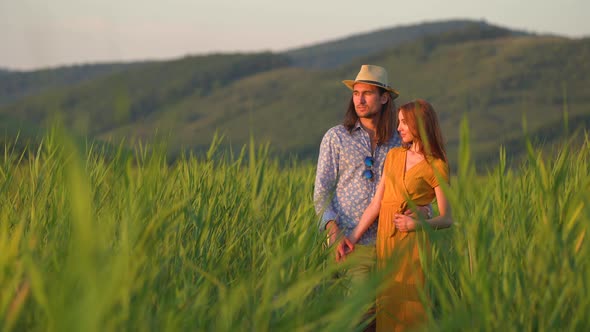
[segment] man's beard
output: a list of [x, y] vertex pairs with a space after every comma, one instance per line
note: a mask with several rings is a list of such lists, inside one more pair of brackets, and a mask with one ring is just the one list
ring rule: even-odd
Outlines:
[[357, 116], [360, 118], [364, 118], [371, 119], [377, 117], [379, 114], [379, 112], [375, 112], [367, 113], [359, 115], [358, 111], [357, 113]]

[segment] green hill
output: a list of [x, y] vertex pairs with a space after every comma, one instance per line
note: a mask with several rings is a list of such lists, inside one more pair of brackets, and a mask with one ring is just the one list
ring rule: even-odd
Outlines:
[[545, 37], [503, 37], [503, 38], [447, 43], [437, 43], [429, 39], [409, 44], [357, 61], [338, 70], [315, 71], [291, 68], [285, 68], [244, 78], [206, 97], [192, 96], [174, 106], [165, 113], [158, 113], [144, 122], [105, 133], [102, 137], [122, 137], [130, 133], [147, 139], [155, 131], [172, 132], [171, 141], [173, 145], [206, 148], [215, 130], [220, 130], [238, 147], [247, 142], [250, 133], [260, 140], [269, 140], [280, 153], [295, 153], [302, 157], [314, 158], [322, 135], [331, 126], [341, 122], [349, 93], [339, 81], [356, 76], [359, 63], [375, 63], [390, 68], [393, 83], [401, 92], [398, 104], [420, 97], [430, 100], [438, 110], [452, 161], [456, 156], [459, 139], [458, 127], [464, 114], [469, 118], [474, 156], [481, 164], [497, 159], [499, 144], [506, 145], [509, 154], [517, 155], [522, 152], [523, 116], [527, 121], [527, 130], [535, 139], [550, 142], [559, 137], [563, 124], [563, 105], [567, 104], [571, 128], [586, 127], [590, 118], [590, 93], [587, 89], [590, 67], [586, 60], [590, 54], [590, 40], [573, 40]]
[[70, 88], [55, 89], [20, 101], [5, 108], [3, 113], [15, 115], [20, 119], [43, 123], [57, 116], [64, 119], [66, 125], [80, 132], [95, 135], [121, 126], [140, 123], [142, 119], [150, 117], [152, 113], [165, 113], [168, 108], [190, 96], [204, 97], [217, 89], [222, 89], [230, 82], [261, 71], [272, 70], [289, 64], [285, 57], [268, 53], [251, 55], [230, 55], [224, 54], [190, 57], [172, 61], [148, 63], [139, 67], [134, 67], [105, 77], [82, 83]]
[[51, 89], [61, 88], [74, 86], [82, 82], [91, 80], [110, 75], [128, 68], [140, 66], [144, 63], [138, 62], [134, 63], [87, 64], [31, 71], [7, 71], [0, 70], [0, 105], [7, 104], [21, 98], [47, 91]]
[[350, 95], [340, 80], [354, 78], [361, 64], [370, 63], [382, 65], [389, 69], [391, 84], [401, 92], [398, 104], [420, 97], [431, 101], [439, 114], [453, 164], [459, 139], [458, 128], [463, 115], [467, 115], [471, 128], [471, 141], [475, 159], [483, 165], [497, 159], [499, 145], [505, 145], [509, 155], [516, 157], [522, 152], [522, 119], [526, 116], [528, 132], [534, 137], [549, 144], [560, 137], [564, 105], [567, 105], [571, 128], [587, 128], [590, 117], [590, 93], [587, 88], [590, 75], [590, 39], [530, 36], [483, 24], [470, 24], [465, 28], [414, 39], [376, 52], [369, 51], [337, 68], [325, 69], [306, 69], [297, 65], [291, 54], [221, 54], [187, 57], [177, 60], [146, 63], [69, 86], [57, 87], [39, 94], [0, 107], [0, 115], [12, 123], [26, 122], [41, 127], [58, 114], [78, 133], [106, 140], [167, 138], [172, 155], [186, 147], [198, 151], [207, 149], [216, 130], [226, 135], [226, 143], [238, 149], [253, 135], [257, 141], [270, 141], [276, 153], [314, 159], [322, 136], [329, 127], [340, 123]]

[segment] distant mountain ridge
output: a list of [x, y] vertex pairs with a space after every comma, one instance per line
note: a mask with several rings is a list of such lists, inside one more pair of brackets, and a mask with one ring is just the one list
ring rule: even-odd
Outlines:
[[[170, 61], [147, 62], [135, 67], [119, 68], [111, 73], [68, 85], [56, 86], [19, 100], [0, 106], [0, 118], [8, 131], [25, 125], [32, 133], [47, 125], [57, 113], [65, 120], [68, 127], [80, 133], [108, 141], [116, 141], [124, 137], [128, 143], [134, 138], [149, 140], [159, 136], [166, 136], [172, 155], [186, 147], [199, 152], [207, 149], [216, 130], [226, 135], [225, 143], [239, 149], [253, 135], [257, 141], [271, 141], [275, 152], [282, 155], [293, 154], [305, 159], [315, 159], [322, 135], [329, 127], [340, 123], [350, 94], [340, 80], [354, 77], [362, 63], [374, 63], [388, 68], [392, 85], [402, 92], [397, 105], [417, 97], [431, 101], [439, 113], [453, 164], [458, 145], [458, 125], [465, 114], [470, 120], [474, 158], [482, 163], [494, 162], [500, 144], [506, 145], [508, 153], [521, 153], [522, 118], [527, 117], [529, 134], [551, 141], [559, 137], [551, 128], [563, 128], [563, 106], [567, 105], [572, 122], [569, 126], [586, 128], [590, 118], [590, 93], [587, 88], [590, 75], [590, 39], [573, 40], [565, 38], [529, 35], [490, 25], [466, 24], [462, 29], [424, 35], [377, 51], [371, 50], [333, 68], [300, 67], [290, 53], [221, 54], [187, 57]], [[315, 55], [320, 63], [323, 55]]]
[[335, 68], [349, 62], [356, 57], [377, 53], [386, 49], [395, 47], [403, 43], [429, 36], [435, 36], [444, 33], [461, 30], [471, 27], [476, 29], [502, 31], [507, 35], [517, 36], [526, 34], [525, 32], [506, 29], [489, 24], [484, 21], [462, 20], [454, 20], [452, 21], [426, 22], [418, 24], [399, 26], [367, 32], [314, 45], [296, 48], [285, 52], [293, 61], [294, 66], [306, 68], [316, 68], [320, 69]]

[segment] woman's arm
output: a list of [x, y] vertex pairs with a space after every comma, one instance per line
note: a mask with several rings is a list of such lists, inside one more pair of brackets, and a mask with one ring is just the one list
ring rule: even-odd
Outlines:
[[447, 228], [451, 226], [453, 222], [451, 214], [451, 208], [449, 203], [441, 187], [438, 186], [434, 188], [438, 206], [439, 212], [439, 216], [438, 216], [425, 221], [435, 229], [440, 229]]
[[353, 231], [350, 239], [353, 244], [357, 243], [360, 238], [364, 233], [373, 223], [376, 219], [379, 214], [381, 203], [383, 197], [385, 182], [385, 173], [381, 178], [381, 179], [375, 194], [371, 202], [365, 210], [359, 222]]

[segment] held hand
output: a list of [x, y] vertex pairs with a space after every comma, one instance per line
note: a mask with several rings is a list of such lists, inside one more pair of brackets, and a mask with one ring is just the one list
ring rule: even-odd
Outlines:
[[354, 246], [350, 240], [346, 237], [344, 237], [338, 244], [336, 247], [336, 262], [340, 262], [344, 260], [347, 254], [348, 254], [354, 250]]
[[418, 224], [417, 221], [410, 217], [404, 214], [395, 214], [394, 219], [394, 223], [396, 227], [396, 229], [402, 232], [410, 232], [414, 231], [418, 228]]

